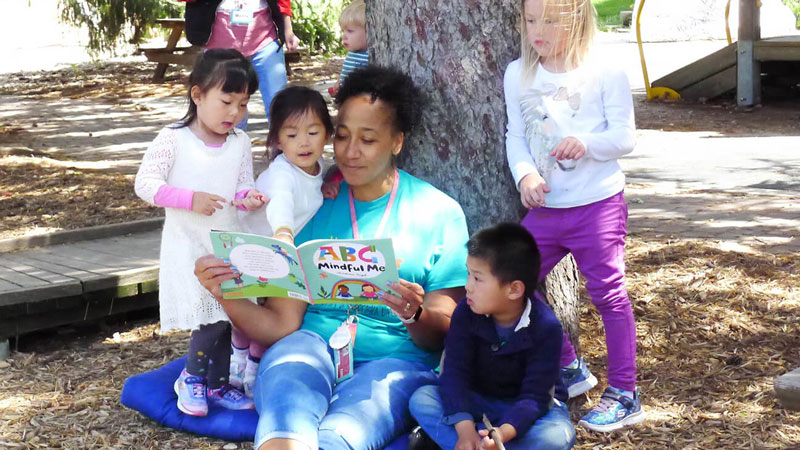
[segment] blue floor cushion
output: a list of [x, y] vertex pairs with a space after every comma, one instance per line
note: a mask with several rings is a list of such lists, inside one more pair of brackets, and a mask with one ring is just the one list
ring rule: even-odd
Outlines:
[[[121, 398], [122, 404], [156, 421], [160, 424], [174, 429], [231, 441], [253, 441], [258, 419], [256, 410], [237, 411], [214, 407], [209, 407], [209, 414], [205, 417], [197, 417], [186, 415], [179, 411], [176, 404], [177, 398], [173, 386], [185, 364], [185, 358], [181, 358], [152, 371], [133, 376], [127, 379], [123, 387]], [[408, 443], [407, 434], [405, 434], [388, 446], [385, 450], [406, 450]]]

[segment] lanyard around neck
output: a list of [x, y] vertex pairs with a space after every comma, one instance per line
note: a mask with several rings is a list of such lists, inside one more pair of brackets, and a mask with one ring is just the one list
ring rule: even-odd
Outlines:
[[[374, 236], [375, 238], [380, 237], [385, 226], [393, 206], [394, 201], [396, 196], [399, 184], [399, 174], [396, 168], [394, 170], [394, 177], [393, 184], [390, 196], [381, 220]], [[352, 230], [354, 239], [360, 239], [357, 219], [353, 194], [352, 191], [352, 187], [349, 187], [348, 192]]]

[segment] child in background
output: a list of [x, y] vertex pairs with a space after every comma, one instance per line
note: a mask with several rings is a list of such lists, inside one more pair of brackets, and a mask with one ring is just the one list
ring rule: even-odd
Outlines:
[[[310, 88], [294, 86], [288, 87], [277, 93], [270, 106], [269, 132], [266, 144], [271, 158], [270, 166], [256, 180], [256, 188], [271, 199], [266, 209], [266, 215], [261, 211], [254, 213], [243, 213], [243, 221], [249, 232], [278, 238], [292, 244], [294, 238], [322, 205], [323, 199], [321, 188], [323, 180], [322, 159], [323, 150], [333, 134], [333, 124], [324, 99], [320, 93]], [[265, 350], [263, 346], [250, 340], [241, 330], [233, 329], [232, 352], [230, 367], [232, 384], [242, 386], [246, 394], [251, 397], [259, 361]]]
[[365, 66], [369, 63], [367, 48], [366, 25], [366, 7], [363, 0], [355, 0], [343, 9], [339, 19], [339, 23], [342, 30], [342, 41], [343, 45], [348, 52], [343, 64], [342, 72], [339, 79], [334, 86], [329, 88], [329, 92], [331, 96], [336, 96], [341, 84], [350, 73], [357, 68]]
[[[538, 267], [540, 260], [536, 242], [521, 225], [506, 223], [480, 230], [468, 242], [466, 298], [459, 303], [454, 312], [446, 339], [445, 357], [438, 386], [427, 386], [417, 389], [410, 401], [410, 410], [424, 432], [443, 449], [471, 450], [497, 448], [497, 440], [502, 441], [507, 449], [569, 449], [575, 444], [575, 431], [565, 404], [567, 393], [560, 380], [559, 369], [562, 333], [561, 325], [547, 304], [534, 297], [539, 271], [529, 269]], [[484, 413], [496, 427], [493, 432], [475, 427]], [[416, 437], [415, 448], [423, 448], [422, 441], [427, 437]]]
[[[626, 234], [627, 206], [623, 196], [625, 177], [616, 159], [634, 150], [635, 126], [631, 90], [625, 73], [615, 66], [590, 57], [589, 51], [595, 30], [595, 10], [590, 0], [522, 0], [522, 56], [507, 67], [504, 82], [508, 119], [506, 146], [509, 165], [523, 203], [529, 210], [522, 223], [535, 238], [542, 256], [540, 279], [544, 278], [565, 255], [571, 252], [587, 282], [586, 288], [603, 321], [608, 355], [608, 386], [597, 406], [581, 419], [580, 424], [595, 431], [609, 431], [645, 420], [636, 385], [636, 334], [633, 314], [625, 286], [624, 243]], [[597, 382], [565, 337], [562, 352], [562, 375], [572, 397], [591, 389]]]
[[253, 188], [252, 159], [250, 141], [247, 134], [233, 127], [244, 117], [249, 99], [258, 86], [257, 76], [250, 62], [235, 49], [216, 49], [200, 54], [189, 77], [189, 110], [181, 121], [163, 129], [146, 151], [135, 181], [135, 190], [138, 196], [152, 205], [165, 207], [165, 219], [161, 243], [160, 286], [159, 294], [161, 330], [192, 329], [186, 366], [175, 383], [178, 407], [185, 415], [207, 416], [209, 403], [232, 409], [253, 409], [253, 402], [228, 383], [231, 327], [227, 315], [211, 294], [200, 285], [193, 273], [194, 261], [201, 256], [212, 252], [209, 233], [212, 229], [237, 231], [241, 229], [236, 207], [252, 211], [264, 206], [263, 196]]

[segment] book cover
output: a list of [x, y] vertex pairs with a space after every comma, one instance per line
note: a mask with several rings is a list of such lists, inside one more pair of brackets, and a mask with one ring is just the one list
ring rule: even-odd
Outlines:
[[397, 266], [391, 239], [333, 240], [315, 240], [307, 242], [296, 248], [278, 239], [270, 237], [245, 233], [218, 231], [212, 231], [210, 236], [216, 257], [230, 260], [232, 265], [237, 268], [240, 276], [222, 283], [223, 298], [272, 297], [288, 297], [312, 303], [379, 304], [378, 293], [385, 290], [387, 281], [397, 282], [398, 277]]

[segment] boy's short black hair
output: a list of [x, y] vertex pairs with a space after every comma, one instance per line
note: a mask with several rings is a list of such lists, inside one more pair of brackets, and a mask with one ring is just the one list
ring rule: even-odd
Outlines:
[[468, 255], [486, 261], [490, 268], [492, 273], [501, 283], [506, 284], [518, 280], [524, 283], [526, 298], [532, 298], [538, 284], [541, 259], [537, 245], [532, 235], [523, 226], [513, 223], [502, 223], [480, 230], [473, 235], [467, 243]]
[[340, 88], [335, 97], [335, 103], [338, 109], [349, 99], [361, 95], [370, 95], [373, 101], [380, 100], [394, 111], [393, 126], [395, 131], [407, 134], [415, 128], [420, 120], [424, 99], [424, 95], [409, 76], [396, 69], [371, 64], [354, 70], [344, 79]]

